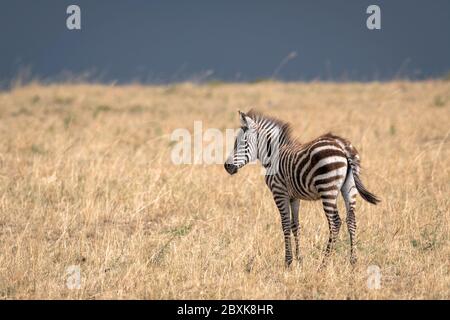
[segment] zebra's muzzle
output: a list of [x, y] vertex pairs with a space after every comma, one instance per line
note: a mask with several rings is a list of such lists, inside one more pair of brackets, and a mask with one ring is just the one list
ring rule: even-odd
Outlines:
[[235, 174], [236, 172], [237, 174], [238, 168], [238, 167], [233, 164], [225, 163], [224, 166], [225, 170], [231, 175]]

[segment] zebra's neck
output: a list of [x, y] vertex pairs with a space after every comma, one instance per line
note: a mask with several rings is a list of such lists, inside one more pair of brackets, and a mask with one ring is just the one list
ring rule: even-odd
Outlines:
[[258, 159], [261, 163], [263, 167], [267, 169], [277, 164], [278, 159], [281, 148], [291, 142], [288, 131], [281, 127], [277, 124], [273, 123], [267, 123], [264, 125], [260, 125], [258, 131]]

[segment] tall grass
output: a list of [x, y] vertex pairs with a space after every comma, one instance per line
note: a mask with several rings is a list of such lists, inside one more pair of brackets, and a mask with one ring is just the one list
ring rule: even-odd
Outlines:
[[[0, 298], [81, 298], [85, 299], [126, 298], [152, 299], [169, 298], [381, 299], [450, 298], [449, 248], [450, 114], [450, 84], [444, 81], [400, 82], [385, 83], [332, 83], [286, 84], [271, 82], [240, 84], [152, 86], [50, 85], [44, 86], [37, 83], [0, 93]], [[330, 130], [351, 140], [361, 153], [365, 185], [383, 199], [379, 206], [370, 206], [358, 197], [357, 211], [359, 263], [354, 270], [348, 263], [349, 248], [347, 229], [342, 228], [336, 252], [326, 270], [316, 272], [328, 234], [325, 217], [319, 203], [301, 202], [300, 213], [302, 262], [285, 271], [283, 264], [283, 243], [279, 215], [258, 167], [249, 166], [233, 177], [228, 176], [221, 165], [174, 165], [170, 158], [171, 148], [170, 133], [178, 127], [192, 130], [194, 120], [203, 120], [203, 128], [235, 128], [238, 124], [236, 109], [246, 110], [251, 106], [291, 122], [301, 140], [306, 141]], [[71, 290], [66, 287], [66, 269], [73, 265], [81, 267], [81, 288]], [[382, 287], [377, 290], [367, 288], [367, 268], [372, 265], [380, 266]], [[339, 204], [341, 218], [346, 219], [342, 200]]]

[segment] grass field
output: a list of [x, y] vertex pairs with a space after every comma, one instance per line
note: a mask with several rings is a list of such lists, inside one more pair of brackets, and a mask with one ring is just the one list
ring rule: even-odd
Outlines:
[[[223, 84], [156, 86], [49, 85], [32, 84], [0, 93], [0, 297], [10, 299], [62, 298], [77, 299], [133, 298], [142, 299], [202, 298], [333, 299], [450, 299], [450, 81], [399, 82], [384, 83], [287, 83]], [[329, 130], [347, 138], [358, 148], [362, 158], [363, 180], [368, 188], [382, 198], [382, 204], [373, 206], [358, 198], [357, 211], [359, 261], [354, 270], [350, 265], [348, 235], [345, 224], [341, 230], [336, 252], [325, 270], [317, 272], [328, 235], [326, 219], [319, 202], [300, 202], [300, 243], [304, 263], [294, 263], [290, 271], [284, 269], [284, 248], [279, 215], [258, 167], [253, 164], [231, 178], [220, 165], [173, 165], [170, 154], [175, 143], [169, 138], [174, 129], [183, 128], [193, 131], [194, 120], [201, 120], [204, 128], [237, 128], [238, 123], [237, 109], [245, 111], [251, 107], [292, 122], [295, 135], [306, 142]], [[80, 266], [81, 284], [79, 289], [66, 288], [69, 266]], [[368, 268], [373, 264], [381, 269], [381, 288], [368, 289]], [[341, 218], [346, 219], [341, 198], [339, 204]]]

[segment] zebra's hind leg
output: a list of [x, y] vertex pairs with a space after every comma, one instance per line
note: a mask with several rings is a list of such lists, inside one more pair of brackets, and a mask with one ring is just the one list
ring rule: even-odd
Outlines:
[[298, 237], [299, 225], [298, 215], [299, 209], [299, 200], [297, 199], [291, 199], [290, 201], [291, 215], [291, 230], [294, 236], [295, 248], [295, 258], [299, 261], [301, 261], [301, 258], [299, 246], [299, 241]]
[[343, 196], [346, 208], [347, 214], [346, 221], [350, 238], [350, 264], [355, 265], [357, 261], [356, 248], [356, 225], [355, 208], [357, 191], [354, 180], [353, 176], [350, 171], [341, 189], [342, 196]]
[[341, 224], [341, 220], [338, 213], [337, 206], [337, 198], [338, 192], [336, 188], [336, 192], [332, 193], [332, 192], [321, 193], [321, 198], [326, 217], [328, 222], [329, 228], [329, 237], [325, 251], [325, 255], [322, 262], [321, 267], [325, 266], [329, 257], [333, 251], [339, 232]]

